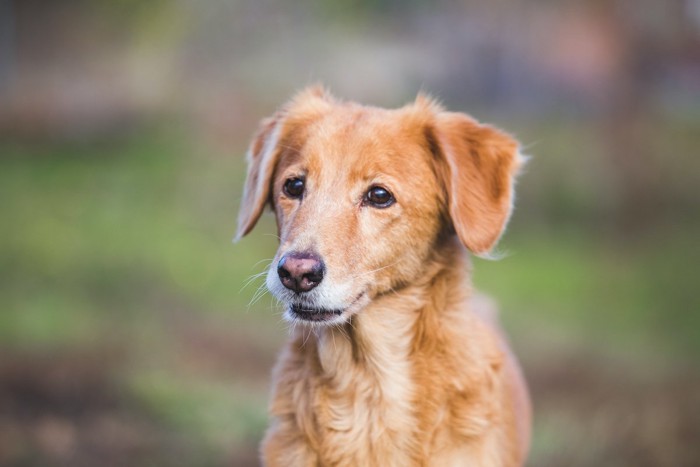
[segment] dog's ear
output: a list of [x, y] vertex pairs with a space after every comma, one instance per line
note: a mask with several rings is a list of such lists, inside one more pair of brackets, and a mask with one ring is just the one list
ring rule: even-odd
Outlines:
[[461, 241], [469, 250], [478, 255], [488, 254], [497, 242], [504, 230], [512, 209], [514, 179], [523, 159], [519, 152], [519, 145], [512, 137], [493, 127], [481, 124], [464, 114], [447, 112], [438, 112], [433, 125], [426, 130], [426, 136], [432, 151], [446, 163], [445, 184], [448, 198], [449, 212], [454, 228]]
[[270, 199], [272, 178], [281, 153], [280, 146], [291, 147], [291, 136], [295, 131], [308, 124], [333, 101], [332, 97], [321, 85], [314, 85], [307, 88], [300, 92], [272, 116], [262, 121], [248, 149], [247, 158], [248, 169], [238, 219], [237, 233], [233, 241], [238, 241], [252, 230]]
[[277, 149], [281, 122], [283, 117], [281, 112], [277, 112], [273, 117], [263, 119], [248, 149], [246, 157], [248, 167], [238, 219], [237, 233], [233, 241], [238, 241], [253, 229], [269, 200], [270, 194], [270, 184], [279, 154]]

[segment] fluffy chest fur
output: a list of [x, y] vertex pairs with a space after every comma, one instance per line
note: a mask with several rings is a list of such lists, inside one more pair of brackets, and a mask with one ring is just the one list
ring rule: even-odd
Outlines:
[[503, 363], [503, 354], [477, 317], [468, 312], [465, 297], [454, 290], [455, 270], [439, 272], [430, 282], [430, 287], [413, 287], [380, 298], [345, 326], [295, 330], [275, 372], [275, 385], [270, 414], [276, 419], [263, 444], [263, 452], [267, 465], [365, 465], [369, 466], [446, 465], [515, 466], [515, 446], [504, 449], [505, 434], [499, 419], [507, 416], [501, 403], [505, 399], [500, 381]]

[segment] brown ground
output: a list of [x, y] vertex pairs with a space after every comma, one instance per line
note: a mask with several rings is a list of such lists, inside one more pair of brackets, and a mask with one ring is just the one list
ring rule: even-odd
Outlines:
[[[168, 426], [119, 386], [115, 377], [125, 362], [121, 352], [100, 350], [95, 352], [63, 353], [57, 355], [4, 353], [0, 357], [0, 466], [72, 466], [207, 465], [257, 465], [255, 440], [231, 453], [212, 452]], [[700, 372], [675, 370], [666, 375], [644, 375], [587, 355], [573, 353], [546, 359], [541, 365], [526, 368], [534, 399], [537, 429], [530, 466], [596, 466], [600, 465], [661, 466], [700, 466]], [[228, 347], [212, 345], [206, 350], [208, 360], [214, 356], [227, 361]], [[269, 355], [262, 353], [258, 361], [269, 366]], [[257, 358], [249, 354], [246, 365]]]

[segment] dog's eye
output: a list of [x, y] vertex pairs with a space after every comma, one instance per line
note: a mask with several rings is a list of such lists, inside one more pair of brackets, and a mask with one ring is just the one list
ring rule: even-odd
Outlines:
[[286, 195], [291, 198], [299, 198], [303, 195], [305, 184], [303, 179], [299, 178], [291, 178], [286, 180], [284, 184], [283, 190]]
[[374, 186], [369, 189], [364, 199], [365, 203], [370, 205], [376, 208], [385, 208], [393, 204], [395, 200], [392, 194], [386, 189], [380, 186]]

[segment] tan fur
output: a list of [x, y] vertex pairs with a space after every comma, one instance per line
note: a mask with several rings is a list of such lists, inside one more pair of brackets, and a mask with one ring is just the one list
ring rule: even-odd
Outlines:
[[[273, 293], [285, 301], [285, 291], [276, 281], [276, 263], [289, 251], [315, 251], [322, 257], [328, 271], [313, 296], [317, 307], [341, 307], [342, 315], [330, 325], [294, 323], [289, 341], [276, 366], [270, 411], [273, 421], [260, 448], [266, 466], [516, 466], [524, 464], [529, 442], [530, 410], [525, 383], [492, 314], [476, 312], [468, 275], [470, 266], [467, 249], [476, 254], [488, 253], [501, 235], [511, 211], [513, 179], [520, 163], [517, 142], [497, 129], [479, 123], [464, 114], [448, 113], [424, 95], [403, 109], [387, 110], [338, 101], [318, 86], [300, 93], [262, 125], [249, 150], [249, 169], [239, 221], [239, 238], [251, 230], [268, 202], [276, 214], [281, 244], [267, 279]], [[372, 185], [381, 185], [392, 192], [397, 202], [384, 210], [363, 204], [363, 196]], [[303, 199], [291, 199], [282, 192], [285, 179], [304, 176], [306, 185]]]

